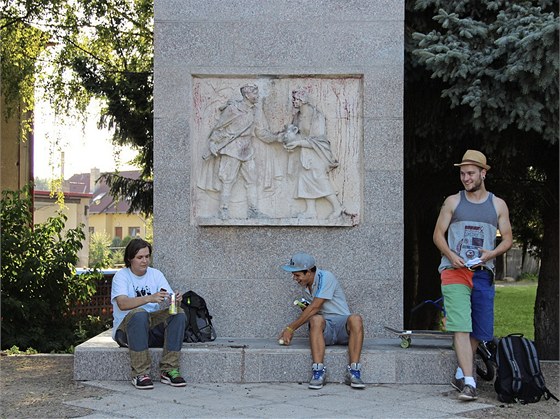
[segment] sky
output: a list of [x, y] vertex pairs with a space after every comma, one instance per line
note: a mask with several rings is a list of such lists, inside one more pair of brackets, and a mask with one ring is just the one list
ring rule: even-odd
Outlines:
[[99, 105], [95, 103], [88, 108], [88, 118], [85, 125], [75, 118], [64, 118], [56, 117], [48, 102], [38, 100], [36, 104], [34, 114], [35, 118], [34, 129], [34, 178], [47, 179], [59, 178], [61, 171], [61, 156], [64, 151], [64, 179], [68, 179], [74, 174], [90, 172], [92, 168], [98, 168], [102, 172], [118, 170], [133, 170], [137, 168], [127, 163], [137, 154], [129, 147], [124, 148], [113, 146], [111, 142], [112, 133], [107, 130], [101, 130], [96, 127], [99, 119]]

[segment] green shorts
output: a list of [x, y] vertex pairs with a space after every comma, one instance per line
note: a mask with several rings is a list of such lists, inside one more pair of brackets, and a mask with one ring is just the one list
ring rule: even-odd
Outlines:
[[471, 289], [469, 286], [461, 284], [449, 284], [441, 287], [446, 313], [446, 330], [453, 332], [472, 332], [471, 298]]

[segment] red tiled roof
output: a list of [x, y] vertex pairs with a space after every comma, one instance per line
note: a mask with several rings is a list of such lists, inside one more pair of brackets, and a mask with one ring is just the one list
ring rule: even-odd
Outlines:
[[[90, 191], [90, 173], [83, 173], [74, 175], [65, 181], [65, 190], [76, 193], [91, 193], [92, 197], [90, 202], [89, 209], [89, 214], [112, 213], [119, 213], [123, 214], [127, 212], [131, 205], [126, 201], [115, 201], [110, 194], [108, 185], [102, 180], [97, 183], [94, 191]], [[138, 179], [141, 171], [122, 171], [118, 174], [127, 178]]]
[[[87, 193], [65, 192], [64, 193], [65, 198], [91, 198], [93, 194]], [[51, 193], [50, 191], [36, 190], [34, 190], [33, 193], [36, 196], [46, 197], [50, 197]]]

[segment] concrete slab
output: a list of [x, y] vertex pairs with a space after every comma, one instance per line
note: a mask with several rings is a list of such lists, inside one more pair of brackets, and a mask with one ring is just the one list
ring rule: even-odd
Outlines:
[[[291, 346], [280, 346], [275, 339], [242, 339], [225, 337], [209, 343], [183, 344], [180, 365], [183, 374], [188, 383], [303, 383], [309, 381], [311, 358], [307, 338], [295, 338]], [[401, 348], [399, 339], [383, 338], [365, 339], [361, 360], [362, 366], [362, 377], [367, 384], [394, 384], [446, 384], [454, 370], [456, 359], [451, 346], [451, 339], [416, 339], [410, 348]], [[111, 338], [109, 330], [78, 346], [75, 351], [74, 379], [81, 381], [99, 380], [110, 381], [126, 381], [130, 379], [130, 369], [128, 349], [119, 347]], [[325, 364], [327, 368], [329, 382], [343, 383], [348, 349], [344, 346], [331, 346], [326, 349]], [[152, 365], [150, 373], [155, 380], [158, 376], [162, 349], [151, 347]]]
[[86, 418], [150, 418], [177, 417], [210, 418], [278, 418], [282, 417], [299, 418], [399, 418], [407, 417], [430, 418], [468, 417], [468, 413], [491, 405], [477, 402], [459, 402], [455, 391], [451, 391], [449, 385], [409, 385], [397, 384], [369, 385], [363, 390], [356, 390], [341, 384], [327, 384], [322, 390], [308, 390], [307, 386], [294, 383], [271, 383], [235, 384], [231, 383], [191, 384], [181, 388], [173, 388], [156, 382], [153, 390], [137, 390], [129, 382], [92, 381], [87, 384], [112, 390], [114, 394], [98, 399], [87, 399], [67, 402], [68, 405], [83, 407], [95, 411]]

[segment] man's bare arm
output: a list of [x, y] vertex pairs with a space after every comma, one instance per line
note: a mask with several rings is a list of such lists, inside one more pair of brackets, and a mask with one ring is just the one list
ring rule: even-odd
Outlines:
[[458, 194], [447, 197], [443, 204], [434, 229], [433, 238], [434, 243], [441, 253], [449, 259], [455, 268], [459, 268], [464, 267], [465, 261], [449, 248], [446, 238], [446, 233], [449, 227], [454, 212], [459, 202], [459, 194]]

